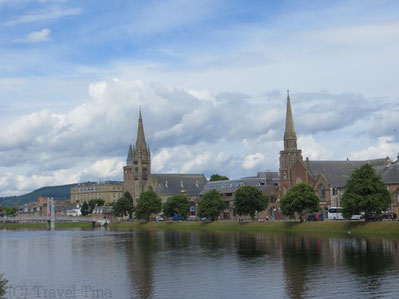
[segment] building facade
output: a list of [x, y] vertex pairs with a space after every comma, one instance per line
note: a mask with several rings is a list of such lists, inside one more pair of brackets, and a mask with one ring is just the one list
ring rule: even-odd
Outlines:
[[123, 183], [121, 182], [111, 181], [113, 182], [91, 182], [81, 183], [76, 186], [71, 188], [71, 202], [76, 203], [81, 205], [83, 202], [87, 202], [93, 199], [103, 199], [107, 205], [114, 202], [123, 196]]

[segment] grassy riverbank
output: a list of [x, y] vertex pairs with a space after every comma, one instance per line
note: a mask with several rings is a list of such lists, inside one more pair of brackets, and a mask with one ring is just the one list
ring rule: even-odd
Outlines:
[[232, 232], [269, 232], [292, 233], [344, 234], [363, 235], [388, 235], [399, 236], [399, 222], [386, 221], [382, 222], [371, 222], [367, 223], [363, 222], [336, 221], [314, 222], [306, 222], [302, 223], [294, 222], [279, 222], [252, 223], [224, 222], [203, 223], [205, 222], [151, 222], [147, 223], [133, 222], [114, 223], [110, 225], [111, 229], [123, 230], [136, 229], [160, 229], [184, 231], [209, 231]]
[[[294, 222], [283, 222], [277, 221], [275, 222], [255, 223], [249, 222], [213, 222], [209, 223], [205, 222], [151, 222], [147, 223], [137, 222], [129, 222], [113, 223], [108, 226], [112, 230], [126, 230], [139, 229], [162, 230], [191, 231], [230, 232], [252, 232], [259, 233], [263, 232], [278, 233], [300, 233], [333, 234], [372, 235], [376, 236], [381, 235], [399, 237], [399, 222], [388, 221], [367, 223], [363, 222], [335, 221], [313, 222], [306, 222], [302, 223]], [[47, 223], [0, 223], [0, 229], [47, 229]], [[76, 228], [91, 229], [91, 223], [56, 223], [56, 229], [67, 229]]]
[[[0, 229], [47, 229], [47, 223], [0, 223]], [[56, 223], [56, 229], [60, 229], [79, 228], [92, 228], [92, 224], [90, 223], [74, 223], [70, 222], [72, 223]]]

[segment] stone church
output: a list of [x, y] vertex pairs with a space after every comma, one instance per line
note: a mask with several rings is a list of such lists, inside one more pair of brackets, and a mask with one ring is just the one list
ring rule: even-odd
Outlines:
[[147, 144], [145, 139], [142, 115], [140, 110], [138, 124], [137, 137], [135, 146], [130, 145], [127, 157], [127, 164], [123, 167], [124, 177], [123, 187], [124, 192], [128, 192], [132, 195], [135, 206], [141, 193], [150, 190], [156, 191], [164, 202], [170, 196], [178, 194], [185, 194], [193, 204], [190, 210], [194, 215], [196, 207], [194, 203], [198, 201], [199, 195], [207, 181], [206, 177], [202, 174], [153, 174], [151, 170], [151, 155], [150, 148]]
[[381, 176], [388, 189], [392, 193], [392, 197], [390, 210], [398, 214], [399, 192], [399, 154], [396, 161], [391, 161], [389, 157], [374, 160], [356, 161], [351, 161], [348, 159], [344, 161], [312, 161], [307, 158], [303, 161], [302, 151], [297, 148], [297, 139], [295, 130], [290, 98], [288, 93], [287, 97], [286, 118], [284, 137], [284, 149], [280, 153], [280, 198], [284, 196], [291, 187], [301, 182], [306, 182], [313, 186], [316, 193], [320, 200], [320, 207], [325, 211], [330, 207], [339, 207], [346, 183], [354, 169], [359, 167], [367, 163], [371, 164]]

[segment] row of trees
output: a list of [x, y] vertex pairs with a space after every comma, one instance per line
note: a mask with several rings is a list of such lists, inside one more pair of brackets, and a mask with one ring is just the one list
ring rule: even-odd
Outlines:
[[[156, 214], [163, 210], [165, 217], [171, 217], [178, 215], [185, 219], [189, 213], [190, 207], [190, 203], [186, 195], [183, 194], [171, 196], [162, 206], [161, 200], [154, 191], [148, 191], [141, 194], [136, 206], [134, 207], [130, 194], [126, 192], [123, 197], [118, 200], [113, 206], [113, 215], [118, 217], [127, 216], [132, 217], [133, 211], [137, 218], [149, 221], [152, 214]], [[235, 206], [233, 207], [238, 215], [249, 215], [254, 219], [256, 212], [264, 210], [267, 206], [269, 202], [268, 197], [262, 194], [260, 190], [254, 187], [249, 186], [245, 186], [238, 189], [235, 196]], [[211, 190], [205, 193], [198, 205], [198, 216], [202, 218], [204, 217], [213, 221], [217, 219], [221, 212], [228, 207], [222, 198], [221, 194], [215, 190]]]
[[[381, 178], [370, 164], [366, 164], [354, 170], [349, 180], [348, 180], [342, 200], [342, 206], [344, 209], [344, 216], [348, 218], [355, 214], [365, 213], [366, 215], [383, 211], [389, 207], [391, 200], [390, 192], [386, 188]], [[137, 203], [137, 207], [133, 207], [133, 201], [131, 196], [127, 191], [113, 206], [113, 214], [116, 216], [129, 216], [131, 219], [134, 211], [136, 218], [149, 220], [151, 215], [159, 213], [162, 209], [166, 217], [171, 217], [178, 215], [184, 218], [189, 214], [190, 205], [187, 196], [183, 194], [171, 196], [162, 206], [161, 200], [154, 191], [148, 191], [142, 193]], [[316, 195], [312, 186], [306, 183], [299, 183], [290, 189], [287, 193], [281, 200], [281, 211], [286, 216], [293, 216], [297, 214], [302, 222], [306, 213], [316, 212], [320, 210], [319, 199]], [[248, 215], [254, 220], [256, 213], [266, 209], [269, 202], [269, 198], [261, 193], [258, 188], [250, 186], [242, 186], [235, 193], [234, 207], [232, 207], [238, 215]], [[204, 194], [198, 205], [198, 216], [202, 218], [205, 217], [213, 221], [216, 220], [222, 211], [230, 207], [224, 202], [220, 193], [215, 190], [210, 190]], [[105, 204], [103, 200], [92, 200], [82, 206], [82, 214], [91, 213], [96, 205], [100, 206]], [[223, 179], [228, 178], [218, 175], [213, 175], [213, 180]]]

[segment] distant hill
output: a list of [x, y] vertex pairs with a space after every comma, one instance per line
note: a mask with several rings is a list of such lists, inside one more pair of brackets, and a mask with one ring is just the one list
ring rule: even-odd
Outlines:
[[15, 204], [22, 205], [28, 203], [37, 201], [38, 197], [52, 197], [56, 200], [66, 200], [70, 199], [70, 191], [71, 187], [74, 187], [78, 184], [71, 184], [67, 185], [53, 186], [43, 187], [35, 190], [29, 193], [22, 195], [18, 196], [0, 197], [0, 206], [14, 206]]

